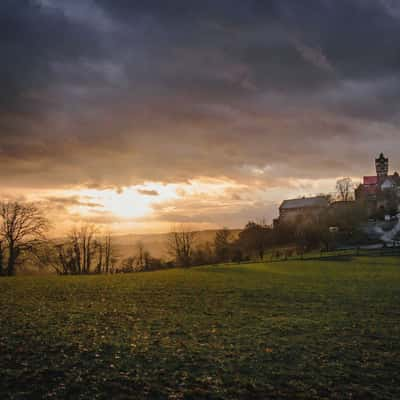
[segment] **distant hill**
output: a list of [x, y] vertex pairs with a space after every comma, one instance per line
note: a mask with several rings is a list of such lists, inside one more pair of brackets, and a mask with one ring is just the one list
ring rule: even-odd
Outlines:
[[[113, 241], [117, 254], [123, 258], [135, 254], [137, 241], [143, 243], [145, 248], [153, 257], [162, 258], [168, 258], [167, 246], [166, 244], [169, 233], [162, 233], [160, 234], [133, 234], [117, 235], [113, 236]], [[196, 231], [196, 246], [204, 244], [208, 242], [213, 243], [217, 230], [205, 230], [203, 231]], [[231, 238], [236, 239], [241, 230], [237, 229], [231, 229]]]

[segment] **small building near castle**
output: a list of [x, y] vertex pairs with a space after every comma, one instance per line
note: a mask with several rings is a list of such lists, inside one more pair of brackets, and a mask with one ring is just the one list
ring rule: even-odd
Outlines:
[[296, 199], [284, 200], [279, 208], [279, 218], [274, 221], [275, 225], [279, 223], [295, 223], [299, 221], [299, 219], [307, 218], [307, 216], [316, 215], [329, 208], [329, 199], [325, 196], [318, 196], [314, 197], [305, 197]]

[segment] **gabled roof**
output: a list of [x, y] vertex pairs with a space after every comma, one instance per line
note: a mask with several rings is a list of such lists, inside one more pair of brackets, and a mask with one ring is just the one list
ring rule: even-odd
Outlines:
[[377, 185], [378, 183], [378, 177], [376, 176], [364, 176], [363, 179], [363, 184], [366, 185]]
[[281, 203], [280, 209], [292, 209], [303, 208], [322, 207], [326, 207], [330, 204], [327, 198], [322, 196], [316, 196], [318, 197], [303, 198], [286, 200]]

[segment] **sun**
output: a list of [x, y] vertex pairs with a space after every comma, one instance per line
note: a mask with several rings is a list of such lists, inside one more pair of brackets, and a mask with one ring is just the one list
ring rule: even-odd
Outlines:
[[120, 190], [114, 189], [105, 189], [101, 190], [95, 189], [82, 189], [70, 191], [68, 194], [79, 198], [82, 204], [75, 207], [75, 211], [84, 216], [88, 216], [97, 212], [103, 212], [111, 214], [119, 219], [133, 220], [151, 216], [153, 212], [153, 206], [160, 202], [170, 200], [177, 197], [175, 186], [172, 186], [152, 183], [148, 183], [142, 186], [137, 186], [125, 187]]
[[132, 188], [127, 188], [121, 191], [118, 191], [110, 189], [104, 190], [86, 190], [80, 191], [80, 196], [90, 198], [91, 202], [97, 203], [105, 212], [108, 212], [119, 218], [130, 219], [138, 218], [148, 216], [152, 210], [151, 206], [153, 201], [151, 198], [140, 195], [137, 191]]
[[99, 201], [103, 204], [104, 208], [116, 216], [123, 218], [133, 218], [144, 217], [151, 213], [151, 199], [142, 196], [132, 189], [127, 189], [120, 193], [113, 191], [103, 193]]
[[74, 221], [80, 220], [92, 222], [101, 225], [109, 225], [116, 229], [138, 228], [142, 224], [146, 224], [146, 230], [152, 229], [156, 226], [164, 225], [165, 221], [162, 217], [172, 212], [171, 218], [175, 218], [177, 211], [186, 217], [196, 211], [196, 205], [200, 202], [204, 210], [204, 205], [216, 200], [220, 205], [225, 195], [229, 196], [230, 191], [240, 189], [240, 185], [230, 181], [213, 179], [199, 179], [181, 183], [146, 182], [140, 185], [128, 186], [121, 188], [109, 188], [99, 189], [79, 187], [54, 193], [49, 193], [49, 197], [60, 199], [66, 210], [67, 216], [69, 212]]

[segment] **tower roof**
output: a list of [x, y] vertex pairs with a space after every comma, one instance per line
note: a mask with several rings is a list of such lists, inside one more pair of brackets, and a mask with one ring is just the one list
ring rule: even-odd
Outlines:
[[382, 152], [381, 152], [378, 158], [376, 158], [376, 161], [386, 161], [388, 160], [387, 156], [386, 158]]

